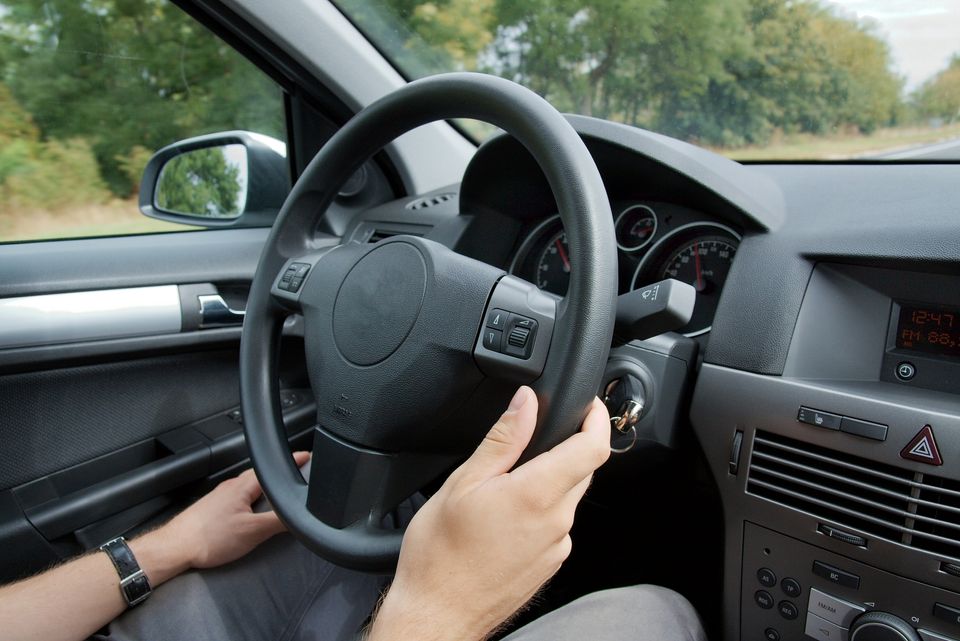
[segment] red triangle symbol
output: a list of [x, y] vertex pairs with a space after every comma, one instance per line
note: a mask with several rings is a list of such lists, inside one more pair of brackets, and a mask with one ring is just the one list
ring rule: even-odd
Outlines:
[[943, 464], [932, 429], [930, 425], [925, 425], [899, 453], [902, 458], [932, 465], [938, 466]]

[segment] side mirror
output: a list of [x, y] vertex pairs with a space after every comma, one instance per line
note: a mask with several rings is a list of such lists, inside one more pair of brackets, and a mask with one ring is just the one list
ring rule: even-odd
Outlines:
[[139, 201], [141, 212], [148, 216], [179, 223], [209, 227], [270, 225], [288, 194], [290, 186], [285, 142], [270, 137], [245, 131], [231, 131], [192, 138], [177, 142], [157, 151], [147, 163], [141, 184]]

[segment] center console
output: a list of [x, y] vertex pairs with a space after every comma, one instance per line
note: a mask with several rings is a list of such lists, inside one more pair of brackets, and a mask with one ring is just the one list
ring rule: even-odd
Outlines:
[[724, 635], [728, 641], [743, 639], [848, 641], [960, 641], [960, 425], [960, 277], [843, 265], [818, 265], [808, 285], [781, 376], [761, 375], [705, 363], [700, 372], [690, 417], [721, 493], [725, 518]]

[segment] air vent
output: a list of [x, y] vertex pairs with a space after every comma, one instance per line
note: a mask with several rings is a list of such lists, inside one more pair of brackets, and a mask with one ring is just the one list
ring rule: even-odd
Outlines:
[[960, 558], [960, 483], [932, 475], [908, 470], [831, 450], [762, 431], [756, 432], [746, 488], [749, 493], [871, 535], [937, 554]]
[[422, 237], [424, 233], [409, 231], [396, 231], [381, 229], [374, 229], [374, 230], [367, 240], [368, 243], [375, 243], [381, 240], [399, 235], [406, 235]]
[[412, 201], [404, 207], [408, 210], [421, 210], [445, 203], [455, 198], [457, 194], [454, 192], [448, 192], [419, 198]]

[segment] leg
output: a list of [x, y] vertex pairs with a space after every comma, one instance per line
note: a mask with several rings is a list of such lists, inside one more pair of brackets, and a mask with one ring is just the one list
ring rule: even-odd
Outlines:
[[639, 640], [650, 641], [707, 641], [696, 612], [684, 597], [666, 588], [648, 585], [640, 585], [594, 593], [583, 597], [538, 619], [505, 638], [504, 641], [601, 641]]
[[385, 582], [384, 578], [343, 569], [318, 557], [298, 543], [288, 534], [275, 537], [245, 557], [229, 565], [209, 570], [188, 572], [159, 587], [145, 603], [129, 611], [110, 624], [106, 635], [92, 637], [100, 641], [149, 641], [188, 639], [195, 641], [244, 640], [294, 641], [323, 639], [333, 641], [352, 640], [373, 608]]

